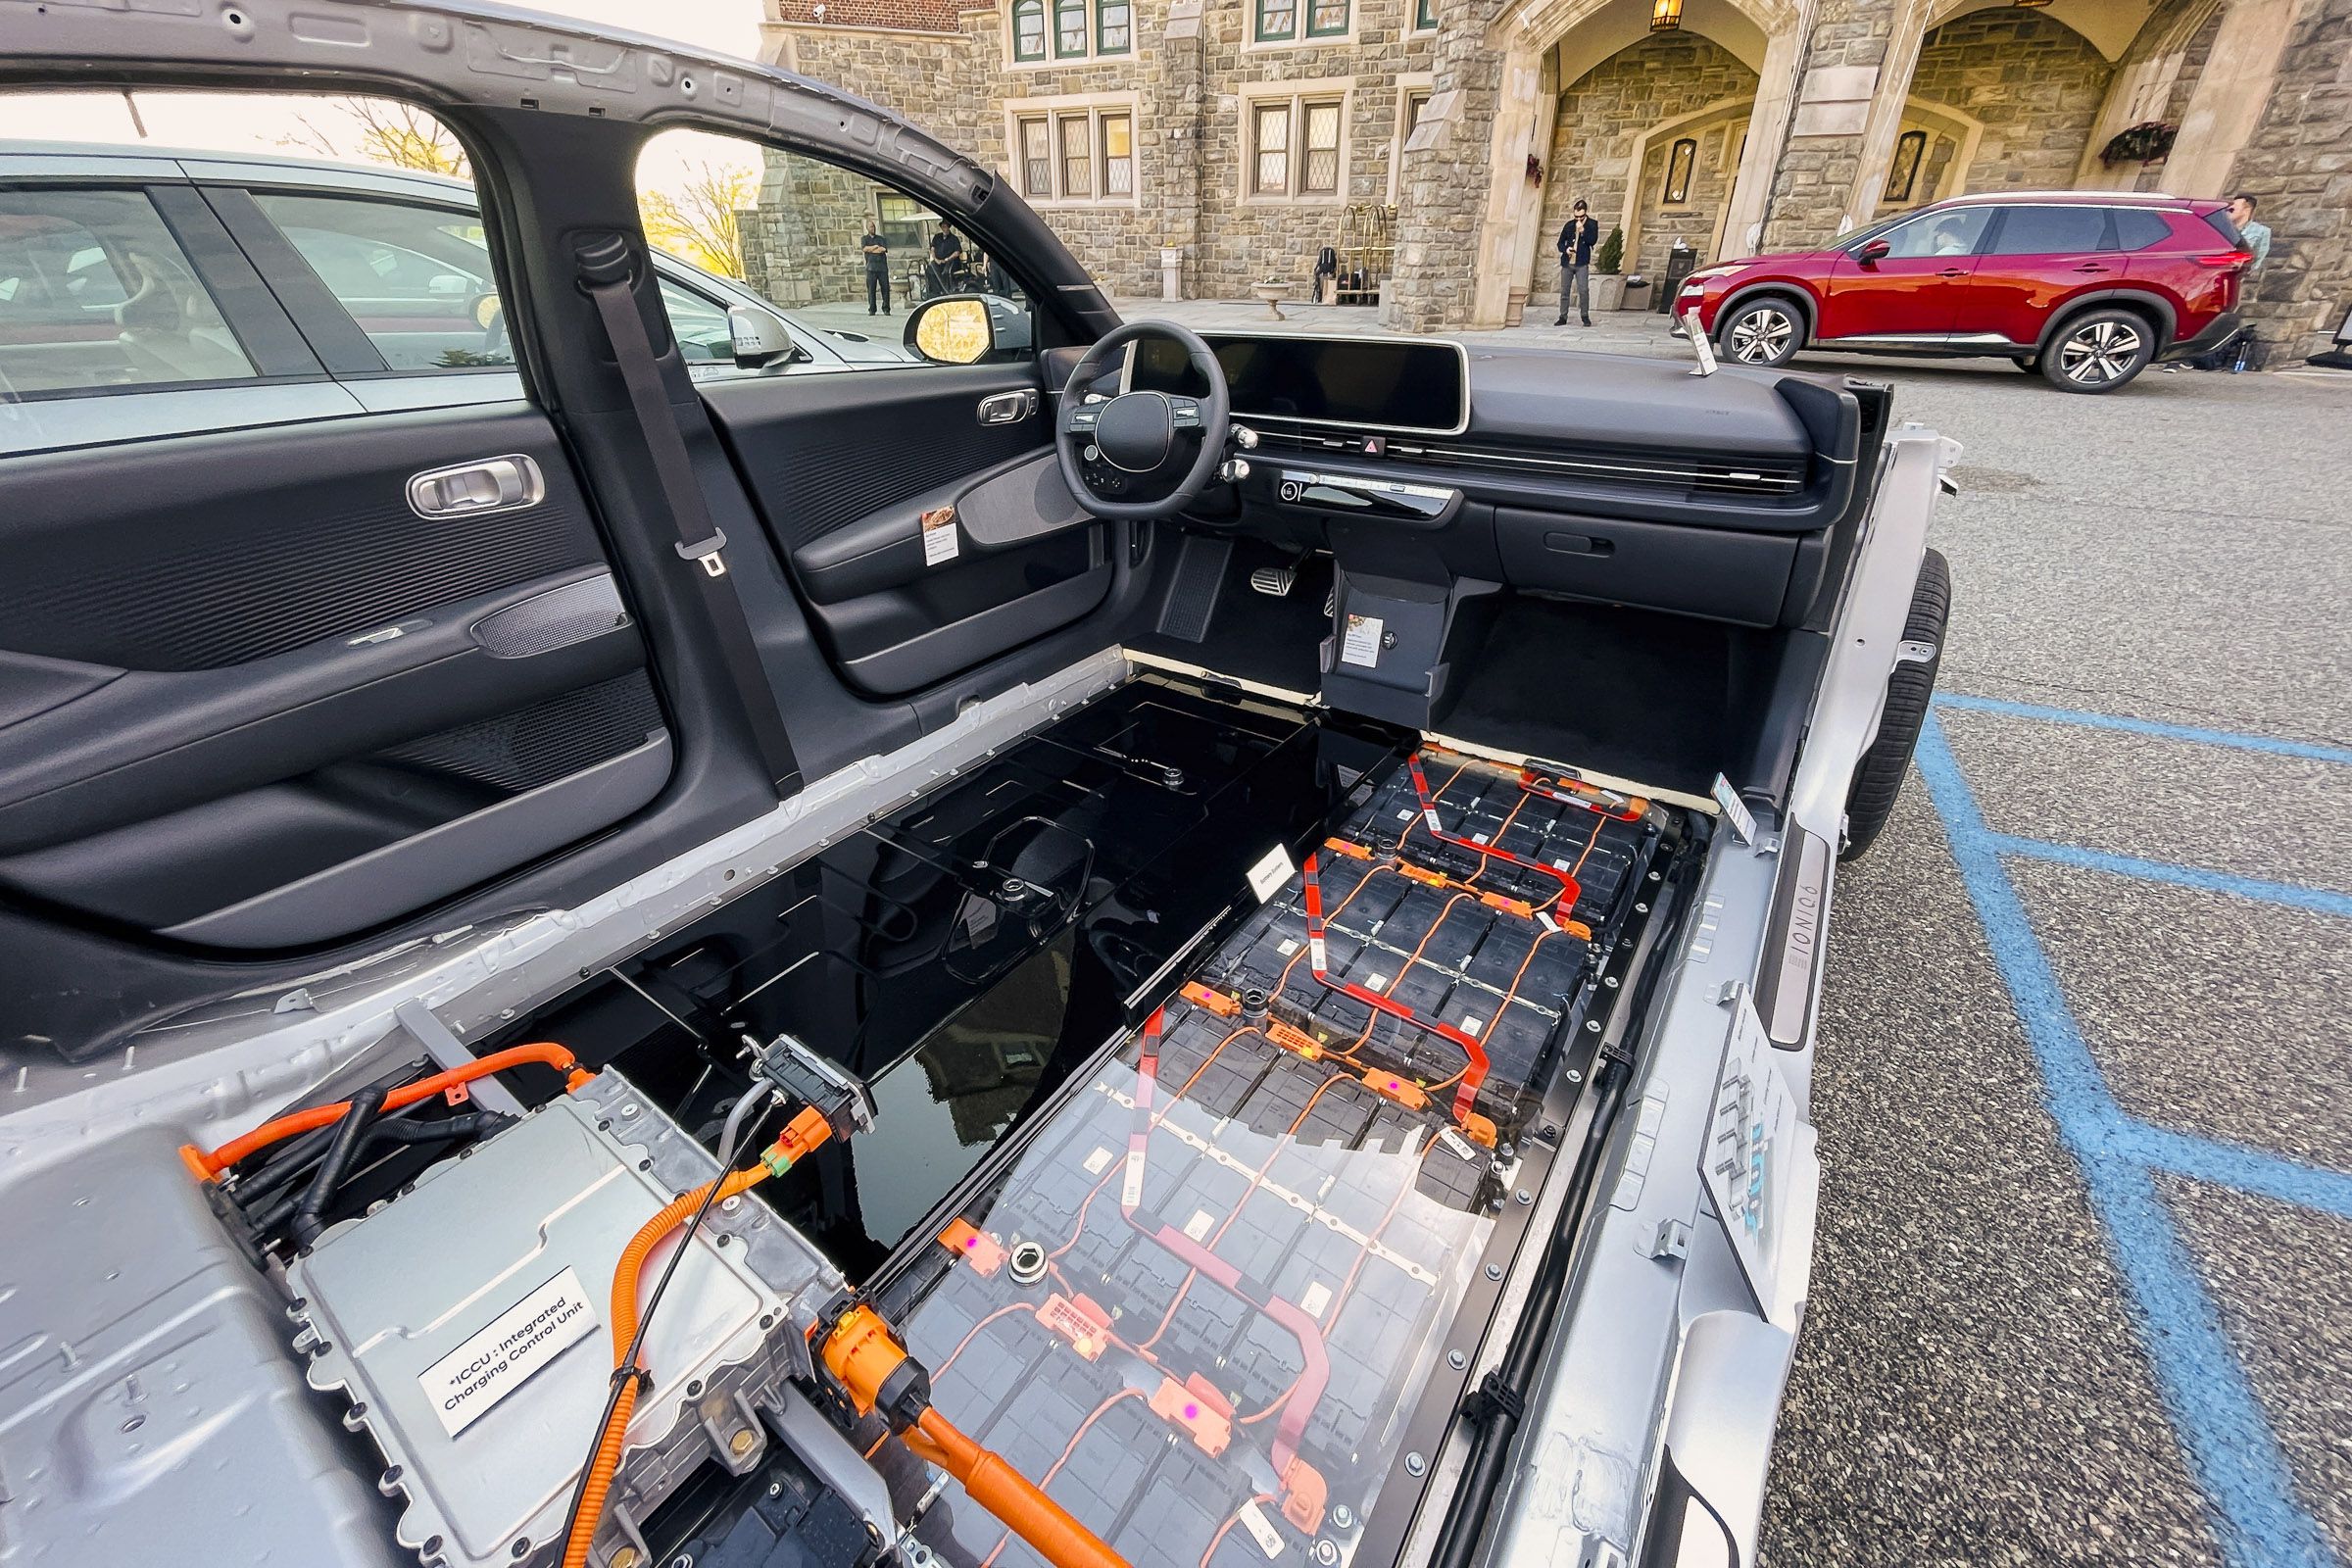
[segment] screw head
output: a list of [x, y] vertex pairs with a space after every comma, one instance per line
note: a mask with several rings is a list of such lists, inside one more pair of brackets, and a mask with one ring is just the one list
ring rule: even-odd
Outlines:
[[610, 1558], [610, 1568], [635, 1568], [640, 1560], [640, 1554], [635, 1546], [624, 1544], [616, 1549]]
[[1502, 1267], [1497, 1263], [1489, 1263], [1485, 1269], [1486, 1277], [1491, 1281], [1499, 1281], [1502, 1276]]
[[1427, 1463], [1423, 1455], [1416, 1451], [1407, 1453], [1404, 1463], [1408, 1475], [1418, 1478], [1426, 1473]]
[[1459, 1349], [1449, 1350], [1446, 1358], [1449, 1366], [1456, 1371], [1466, 1369], [1467, 1360], [1466, 1355]]
[[520, 1537], [514, 1542], [510, 1552], [514, 1558], [519, 1559], [527, 1555], [530, 1549], [531, 1544], [527, 1537]]
[[747, 1428], [740, 1429], [732, 1435], [729, 1441], [730, 1451], [739, 1458], [749, 1454], [757, 1444], [757, 1438], [754, 1432]]
[[1333, 1508], [1332, 1520], [1336, 1527], [1346, 1529], [1353, 1525], [1354, 1517], [1349, 1507], [1344, 1503]]

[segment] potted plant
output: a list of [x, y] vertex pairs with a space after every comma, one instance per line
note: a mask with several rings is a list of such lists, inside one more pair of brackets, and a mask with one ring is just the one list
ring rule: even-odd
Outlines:
[[1626, 282], [1623, 276], [1624, 234], [1621, 226], [1614, 226], [1594, 252], [1592, 282], [1592, 306], [1596, 311], [1618, 311], [1623, 307]]

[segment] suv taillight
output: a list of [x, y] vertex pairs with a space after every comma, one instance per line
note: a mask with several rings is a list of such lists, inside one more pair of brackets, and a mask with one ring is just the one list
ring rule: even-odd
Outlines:
[[2251, 263], [2254, 258], [2252, 252], [2247, 250], [2235, 250], [2228, 252], [2196, 256], [2192, 258], [2197, 264], [2216, 269], [2240, 267]]

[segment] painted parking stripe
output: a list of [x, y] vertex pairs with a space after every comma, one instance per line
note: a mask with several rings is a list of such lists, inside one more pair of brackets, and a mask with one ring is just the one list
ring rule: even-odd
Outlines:
[[2096, 712], [1972, 696], [1938, 693], [1932, 699], [1935, 707], [2028, 718], [2279, 756], [2352, 765], [2352, 749], [2235, 732], [2157, 722]]
[[2198, 1136], [2124, 1117], [2112, 1137], [2116, 1152], [2168, 1172], [2352, 1220], [2352, 1173], [2320, 1167], [2241, 1145]]
[[2334, 1561], [2316, 1523], [2296, 1498], [2285, 1459], [2144, 1164], [2120, 1146], [2115, 1134], [2127, 1124], [2087, 1048], [2002, 863], [1999, 849], [1933, 713], [1920, 736], [1915, 760], [1940, 816], [1971, 901], [2044, 1081], [2045, 1098], [2063, 1140], [2082, 1172], [2090, 1201], [2110, 1240], [2113, 1256], [2147, 1325], [2146, 1345], [2158, 1385], [2193, 1471], [2212, 1505], [2217, 1536], [2232, 1568], [2317, 1568]]
[[2299, 885], [2241, 877], [2209, 869], [2117, 855], [2008, 834], [1989, 834], [1989, 841], [1999, 853], [2136, 879], [2220, 893], [2339, 916], [2352, 916], [2352, 895]]

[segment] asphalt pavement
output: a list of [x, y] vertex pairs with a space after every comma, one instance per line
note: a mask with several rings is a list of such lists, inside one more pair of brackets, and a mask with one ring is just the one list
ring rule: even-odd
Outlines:
[[[1826, 1170], [1812, 1298], [1776, 1448], [1762, 1554], [1767, 1566], [2080, 1563], [2285, 1568], [2352, 1561], [2352, 375], [2152, 373], [2115, 396], [2063, 395], [2003, 363], [1936, 365], [1820, 356], [1798, 366], [1893, 380], [1898, 413], [1965, 445], [1932, 537], [1953, 564], [1955, 606], [1933, 726], [1888, 830], [1838, 882], [1813, 1107]], [[1659, 318], [1618, 316], [1589, 330], [1539, 324], [1491, 338], [1685, 356]], [[1254, 305], [1134, 305], [1127, 313], [1236, 326], [1266, 318]], [[1296, 329], [1368, 330], [1370, 314], [1289, 309]]]

